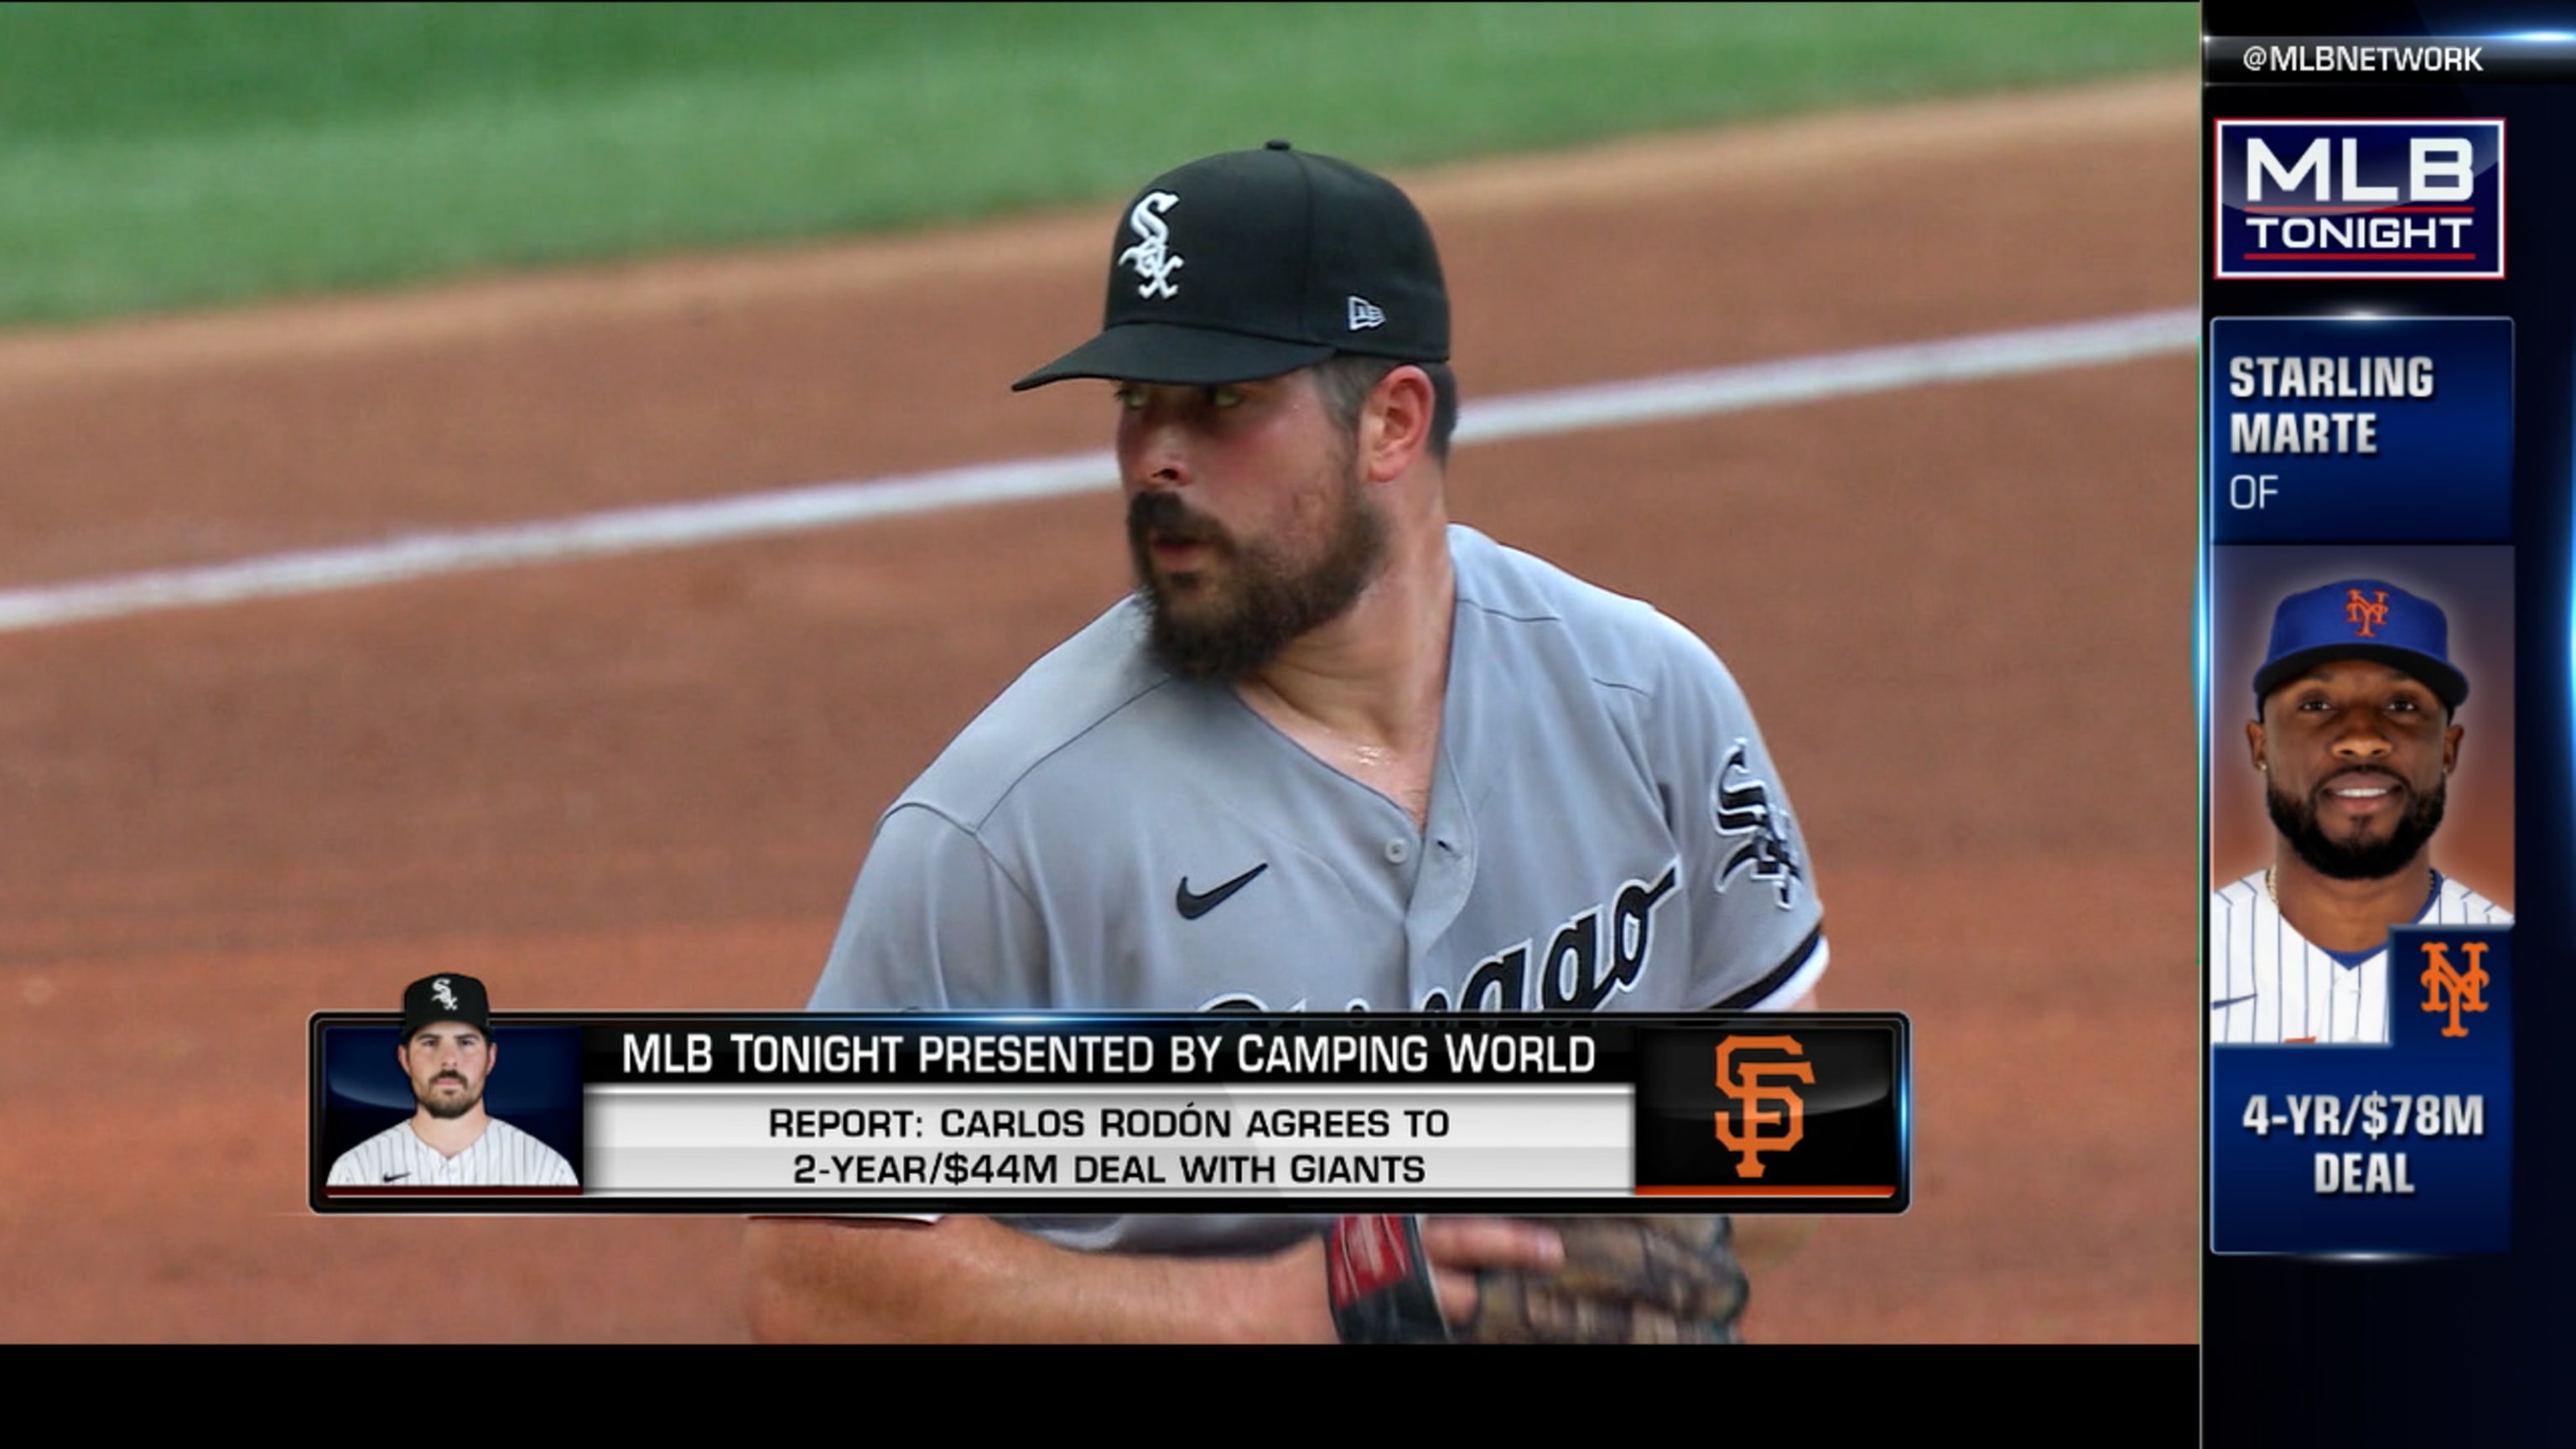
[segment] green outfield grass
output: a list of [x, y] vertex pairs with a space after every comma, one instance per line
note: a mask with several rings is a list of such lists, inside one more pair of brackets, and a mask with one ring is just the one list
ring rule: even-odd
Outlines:
[[1276, 136], [1382, 167], [1830, 106], [2191, 66], [2198, 52], [2191, 4], [1588, 5], [76, 4], [0, 3], [0, 322], [50, 321], [418, 281], [463, 272], [848, 233], [1116, 194], [1179, 160]]

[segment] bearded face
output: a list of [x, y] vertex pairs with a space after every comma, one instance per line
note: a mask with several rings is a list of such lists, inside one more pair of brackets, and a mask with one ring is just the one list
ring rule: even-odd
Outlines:
[[2248, 737], [2267, 778], [2267, 808], [2273, 823], [2298, 859], [2328, 879], [2383, 880], [2415, 865], [2443, 819], [2449, 774], [2461, 734], [2447, 708], [2423, 682], [2381, 661], [2355, 659], [2324, 662], [2287, 682], [2266, 698]]
[[399, 1059], [410, 1079], [417, 1104], [433, 1117], [451, 1120], [465, 1116], [480, 1105], [493, 1056], [492, 1046], [482, 1034], [457, 1022], [424, 1027], [403, 1044]]
[[1343, 459], [1320, 539], [1302, 545], [1289, 538], [1242, 539], [1211, 518], [1193, 512], [1175, 492], [1141, 491], [1130, 500], [1128, 530], [1138, 590], [1151, 618], [1150, 646], [1167, 669], [1188, 678], [1240, 679], [1265, 667], [1291, 642], [1346, 612], [1383, 567], [1388, 551], [1388, 528]]
[[[2339, 836], [2325, 827], [2315, 795], [2302, 796], [2274, 787], [2266, 791], [2269, 814], [2276, 828], [2301, 860], [2324, 876], [2340, 880], [2382, 880], [2407, 868], [2438, 830], [2444, 814], [2447, 791], [2446, 779], [2425, 793], [2410, 793], [2385, 833], [2347, 831]], [[2387, 782], [2403, 788], [2393, 775], [2355, 771], [2349, 783], [2367, 786]]]

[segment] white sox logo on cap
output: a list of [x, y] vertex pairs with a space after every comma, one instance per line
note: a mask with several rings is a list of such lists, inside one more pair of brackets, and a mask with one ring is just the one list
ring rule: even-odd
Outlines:
[[440, 977], [435, 979], [432, 985], [432, 993], [439, 1005], [450, 1010], [459, 1009], [460, 1003], [452, 991], [447, 977]]
[[1162, 217], [1179, 199], [1174, 193], [1159, 190], [1146, 193], [1131, 210], [1128, 222], [1139, 238], [1137, 243], [1118, 254], [1117, 263], [1133, 266], [1143, 281], [1138, 290], [1140, 297], [1177, 297], [1177, 287], [1169, 280], [1170, 274], [1183, 266], [1186, 260], [1169, 250], [1169, 227]]

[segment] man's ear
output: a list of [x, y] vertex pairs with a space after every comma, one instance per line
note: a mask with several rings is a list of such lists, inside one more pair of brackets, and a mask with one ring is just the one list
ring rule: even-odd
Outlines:
[[1382, 482], [1401, 476], [1428, 447], [1435, 402], [1434, 389], [1427, 374], [1419, 366], [1407, 365], [1393, 368], [1374, 385], [1362, 408], [1358, 445], [1360, 465], [1369, 481]]

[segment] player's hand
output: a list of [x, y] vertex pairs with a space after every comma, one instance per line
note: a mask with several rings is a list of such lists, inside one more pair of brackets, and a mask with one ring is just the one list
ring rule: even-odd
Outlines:
[[1564, 1262], [1550, 1271], [1491, 1270], [1479, 1277], [1480, 1296], [1473, 1322], [1453, 1331], [1453, 1338], [1473, 1342], [1580, 1344], [1732, 1343], [1740, 1341], [1736, 1326], [1746, 1298], [1746, 1277], [1733, 1254], [1730, 1219], [1708, 1215], [1604, 1215], [1541, 1219], [1558, 1231]]
[[1478, 1273], [1484, 1271], [1544, 1274], [1556, 1271], [1565, 1258], [1560, 1235], [1553, 1227], [1518, 1218], [1426, 1217], [1420, 1220], [1423, 1246], [1430, 1264], [1442, 1314], [1451, 1324], [1466, 1324], [1477, 1316], [1480, 1297]]
[[1544, 1275], [1564, 1261], [1560, 1235], [1553, 1227], [1512, 1219], [1399, 1215], [1363, 1215], [1338, 1218], [1322, 1242], [1327, 1296], [1335, 1336], [1345, 1342], [1440, 1342], [1457, 1336], [1451, 1325], [1473, 1323], [1482, 1297], [1480, 1278], [1513, 1274]]

